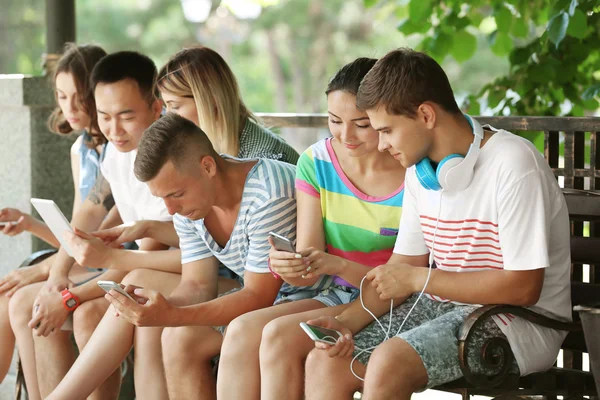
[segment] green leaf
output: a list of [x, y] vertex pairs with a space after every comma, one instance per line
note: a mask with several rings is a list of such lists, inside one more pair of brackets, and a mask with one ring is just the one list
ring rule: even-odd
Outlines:
[[428, 21], [418, 24], [414, 22], [408, 18], [403, 19], [405, 20], [400, 21], [396, 28], [402, 33], [407, 36], [417, 33], [425, 33], [431, 28], [431, 23]]
[[504, 98], [505, 97], [505, 93], [498, 90], [492, 89], [488, 92], [487, 101], [488, 99], [488, 107], [492, 108], [496, 108], [499, 104]]
[[585, 100], [582, 105], [583, 105], [584, 108], [588, 110], [597, 110], [598, 108], [598, 101], [595, 99], [588, 99], [590, 100]]
[[583, 106], [579, 105], [573, 105], [570, 112], [568, 113], [572, 116], [579, 117], [585, 116], [584, 115], [585, 110]]
[[464, 112], [465, 112], [471, 115], [480, 115], [481, 111], [480, 108], [480, 104], [477, 97], [473, 95], [469, 95], [465, 100], [465, 103], [463, 104]]
[[559, 70], [556, 73], [556, 83], [561, 84], [572, 82], [576, 74], [577, 74], [578, 68], [577, 64], [571, 63], [559, 63], [555, 68]]
[[578, 5], [578, 0], [571, 0], [571, 3], [570, 3], [568, 12], [570, 16], [573, 16]]
[[513, 42], [507, 33], [495, 31], [490, 35], [491, 45], [491, 49], [496, 56], [502, 57], [508, 54], [512, 50], [513, 46]]
[[582, 95], [582, 99], [585, 101], [589, 100], [594, 98], [600, 94], [600, 83], [596, 83], [585, 90]]
[[512, 32], [511, 30], [512, 35], [519, 38], [526, 38], [529, 32], [529, 28], [527, 22], [524, 18], [516, 18], [512, 26]]
[[530, 56], [531, 56], [531, 49], [528, 47], [520, 47], [513, 50], [510, 55], [509, 58], [510, 63], [514, 66], [524, 64], [528, 61]]
[[454, 34], [452, 42], [452, 47], [450, 52], [454, 59], [460, 63], [469, 60], [475, 53], [477, 49], [477, 38], [466, 31], [462, 30]]
[[566, 11], [568, 7], [570, 7], [572, 0], [557, 0], [552, 6], [550, 10], [548, 15], [549, 19], [551, 19], [560, 13]]
[[552, 43], [554, 43], [557, 48], [560, 43], [564, 38], [569, 24], [569, 17], [567, 13], [563, 11], [553, 17], [550, 21], [547, 29], [548, 37]]
[[411, 0], [409, 7], [409, 17], [413, 22], [418, 23], [422, 22], [427, 19], [431, 14], [431, 6], [432, 0]]
[[588, 27], [587, 22], [587, 18], [584, 12], [579, 9], [576, 9], [570, 20], [566, 33], [569, 35], [578, 39], [583, 39], [586, 35], [587, 29]]
[[549, 63], [545, 62], [545, 63], [531, 65], [528, 72], [529, 78], [532, 82], [538, 83], [543, 85], [547, 85], [554, 79], [556, 72], [554, 68]]
[[453, 37], [450, 35], [443, 32], [438, 32], [433, 38], [431, 42], [429, 47], [433, 57], [439, 62], [443, 60], [450, 50], [452, 46], [453, 42]]
[[511, 13], [506, 7], [502, 6], [495, 10], [494, 15], [498, 31], [502, 33], [506, 33], [510, 32], [513, 17]]
[[363, 0], [363, 1], [365, 8], [370, 8], [377, 4], [378, 0]]

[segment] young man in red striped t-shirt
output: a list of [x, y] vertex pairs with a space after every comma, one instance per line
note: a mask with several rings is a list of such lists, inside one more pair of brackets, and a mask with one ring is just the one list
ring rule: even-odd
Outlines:
[[[379, 60], [362, 82], [357, 99], [358, 106], [367, 111], [372, 125], [380, 132], [380, 151], [388, 151], [407, 169], [403, 213], [394, 253], [389, 262], [369, 272], [361, 290], [365, 306], [381, 320], [378, 324], [358, 300], [336, 318], [324, 318], [308, 322], [341, 331], [344, 335], [334, 347], [318, 343], [307, 359], [306, 394], [308, 399], [349, 398], [354, 391], [363, 388], [363, 399], [409, 399], [412, 393], [460, 378], [462, 374], [458, 358], [457, 332], [467, 315], [483, 304], [507, 304], [527, 307], [556, 318], [570, 320], [570, 257], [568, 212], [562, 193], [547, 162], [531, 143], [506, 131], [480, 125], [460, 112], [447, 77], [441, 67], [427, 55], [407, 49], [397, 49]], [[482, 344], [491, 337], [506, 336], [514, 355], [511, 371], [524, 375], [549, 369], [554, 362], [566, 333], [541, 327], [509, 314], [502, 314], [491, 319], [474, 333], [475, 349], [467, 356], [475, 372], [490, 375], [498, 372], [482, 366], [479, 356]], [[389, 330], [390, 299], [395, 299], [391, 326]], [[364, 384], [351, 372], [350, 363], [357, 375], [364, 379]]]

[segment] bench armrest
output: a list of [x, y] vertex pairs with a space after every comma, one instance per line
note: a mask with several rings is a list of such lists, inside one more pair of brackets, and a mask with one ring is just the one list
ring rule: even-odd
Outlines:
[[56, 253], [58, 251], [55, 249], [48, 249], [44, 250], [41, 250], [36, 252], [32, 254], [26, 259], [22, 262], [19, 268], [24, 267], [26, 267], [39, 263], [45, 259]]
[[458, 333], [459, 351], [458, 355], [461, 369], [466, 380], [476, 387], [495, 387], [508, 385], [512, 382], [516, 383], [518, 376], [509, 373], [514, 357], [508, 342], [504, 337], [495, 337], [488, 340], [483, 346], [480, 354], [483, 365], [493, 368], [499, 368], [499, 372], [492, 376], [487, 376], [473, 373], [469, 365], [467, 355], [471, 344], [469, 340], [476, 328], [482, 325], [488, 318], [498, 314], [509, 313], [544, 327], [571, 332], [581, 331], [582, 327], [579, 322], [566, 322], [550, 318], [525, 308], [507, 305], [487, 305], [477, 309], [467, 316]]

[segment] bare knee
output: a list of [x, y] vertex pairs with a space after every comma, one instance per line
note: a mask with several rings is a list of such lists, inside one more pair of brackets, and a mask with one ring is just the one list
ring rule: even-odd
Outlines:
[[195, 363], [205, 361], [209, 361], [216, 354], [208, 354], [211, 353], [203, 338], [199, 335], [194, 327], [168, 327], [163, 330], [161, 337], [161, 342], [164, 362], [166, 367], [181, 365], [185, 366], [191, 363]]
[[248, 313], [240, 316], [235, 319], [229, 324], [223, 341], [222, 354], [222, 358], [230, 356], [243, 356], [246, 354], [253, 354], [257, 355], [262, 333], [264, 326], [260, 319], [253, 318], [252, 313]]
[[81, 304], [73, 313], [73, 330], [76, 342], [79, 350], [83, 349], [107, 310], [109, 303], [103, 298], [99, 298]]
[[[260, 354], [261, 362], [271, 363], [281, 361], [283, 357], [288, 357], [295, 353], [296, 347], [290, 344], [296, 342], [295, 338], [295, 334], [300, 331], [300, 327], [295, 323], [291, 323], [285, 318], [278, 318], [269, 322], [263, 329], [260, 347]], [[302, 354], [303, 358], [307, 354]]]
[[415, 392], [423, 388], [427, 383], [427, 374], [420, 358], [413, 348], [401, 339], [393, 339], [385, 342], [374, 350], [370, 358], [365, 378], [365, 391], [370, 394], [369, 398], [375, 398], [391, 396], [395, 393], [404, 393], [407, 395]]
[[123, 278], [122, 283], [124, 285], [136, 285], [141, 287], [146, 286], [145, 284], [147, 280], [148, 275], [152, 273], [152, 271], [145, 269], [135, 269], [130, 272]]
[[38, 292], [39, 292], [39, 288], [27, 286], [16, 291], [9, 300], [8, 308], [10, 321], [13, 328], [26, 326], [31, 319], [33, 303]]
[[[325, 351], [317, 349], [313, 349], [307, 356], [305, 364], [305, 371], [311, 371], [305, 373], [305, 382], [307, 395], [311, 392], [310, 388], [333, 387], [339, 388], [338, 381], [340, 371], [336, 371], [336, 362], [338, 359], [329, 357], [328, 353]], [[319, 396], [309, 396], [315, 398]]]

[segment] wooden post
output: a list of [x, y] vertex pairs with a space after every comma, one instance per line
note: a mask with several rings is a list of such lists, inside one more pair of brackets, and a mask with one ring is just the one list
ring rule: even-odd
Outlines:
[[43, 65], [45, 74], [51, 73], [59, 57], [63, 50], [65, 43], [76, 41], [76, 29], [75, 0], [46, 0], [46, 53], [43, 54]]

